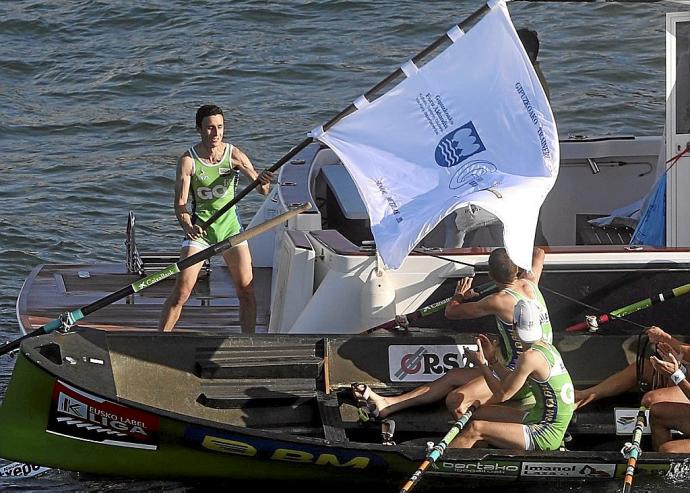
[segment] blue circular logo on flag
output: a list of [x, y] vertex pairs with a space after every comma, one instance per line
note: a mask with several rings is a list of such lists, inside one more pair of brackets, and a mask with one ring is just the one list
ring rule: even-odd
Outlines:
[[436, 148], [435, 153], [435, 159], [437, 164], [442, 167], [452, 167], [461, 163], [470, 157], [486, 149], [476, 130], [471, 120], [451, 132], [442, 138]]
[[449, 188], [456, 189], [467, 186], [474, 188], [480, 188], [485, 181], [484, 175], [493, 175], [497, 169], [493, 163], [486, 161], [478, 160], [466, 164], [456, 171], [449, 184]]

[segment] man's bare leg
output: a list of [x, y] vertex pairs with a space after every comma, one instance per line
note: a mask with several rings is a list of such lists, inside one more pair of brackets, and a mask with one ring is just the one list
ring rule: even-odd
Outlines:
[[254, 333], [256, 322], [256, 300], [253, 287], [253, 272], [251, 260], [251, 254], [247, 243], [243, 243], [223, 252], [224, 259], [234, 283], [236, 292], [239, 300], [239, 309], [240, 323], [243, 333]]
[[641, 404], [650, 409], [655, 403], [668, 402], [688, 404], [688, 399], [682, 391], [676, 385], [671, 387], [663, 387], [648, 392], [643, 396]]
[[375, 404], [379, 412], [379, 417], [383, 418], [395, 412], [415, 406], [432, 403], [444, 399], [450, 391], [467, 383], [481, 376], [480, 370], [473, 368], [455, 368], [433, 382], [427, 383], [401, 395], [384, 397], [377, 394], [372, 390], [368, 398], [369, 401]]
[[456, 421], [472, 405], [481, 405], [488, 401], [491, 397], [492, 393], [483, 376], [480, 375], [458, 388], [451, 390], [446, 397], [446, 406]]
[[520, 410], [505, 406], [485, 406], [478, 409], [475, 415], [478, 419], [471, 420], [466, 428], [451, 442], [450, 447], [455, 448], [471, 448], [479, 442], [486, 443], [492, 446], [504, 449], [525, 450], [526, 446], [524, 436], [522, 421], [524, 413]]
[[[158, 329], [164, 331], [171, 331], [177, 322], [181, 314], [182, 308], [188, 299], [197, 280], [199, 272], [203, 265], [202, 261], [181, 271], [177, 275], [175, 285], [172, 291], [165, 301], [159, 320]], [[186, 247], [182, 249], [180, 257], [181, 260], [200, 251], [200, 248], [190, 247]]]
[[671, 431], [673, 429], [680, 431], [687, 437], [690, 432], [690, 404], [684, 403], [664, 402], [660, 402], [653, 405], [650, 411], [650, 421], [652, 433], [652, 444], [655, 451], [667, 453], [686, 453], [690, 452], [690, 439], [672, 440]]

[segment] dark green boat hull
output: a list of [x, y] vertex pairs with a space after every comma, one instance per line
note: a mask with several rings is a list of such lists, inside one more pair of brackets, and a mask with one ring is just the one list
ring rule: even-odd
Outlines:
[[[13, 375], [0, 410], [0, 425], [3, 435], [0, 445], [0, 458], [99, 475], [139, 478], [174, 479], [213, 479], [303, 481], [330, 481], [338, 483], [377, 482], [386, 487], [398, 487], [414, 472], [425, 456], [425, 447], [418, 445], [387, 445], [355, 441], [356, 434], [337, 442], [323, 438], [301, 436], [211, 423], [207, 420], [172, 416], [169, 412], [156, 413], [148, 406], [125, 401], [105, 392], [100, 396], [91, 388], [83, 388], [78, 381], [71, 381], [45, 370], [52, 364], [40, 361], [36, 348], [60, 345], [64, 336], [57, 334], [26, 341], [17, 359]], [[433, 489], [456, 486], [459, 479], [474, 483], [555, 480], [559, 481], [604, 480], [622, 478], [627, 462], [618, 452], [567, 452], [531, 453], [482, 449], [463, 450], [451, 449], [425, 475], [421, 487]], [[676, 460], [681, 463], [684, 457], [645, 453], [638, 463], [638, 473], [665, 474]], [[78, 426], [68, 420], [69, 413], [78, 416], [78, 401], [103, 399], [98, 417], [82, 418]], [[123, 438], [101, 442], [91, 438], [103, 431]], [[137, 442], [139, 431], [147, 430], [147, 441]], [[119, 413], [118, 423], [108, 425], [106, 421]], [[151, 336], [142, 336], [142, 343], [150, 340]], [[95, 372], [104, 365], [94, 365]]]

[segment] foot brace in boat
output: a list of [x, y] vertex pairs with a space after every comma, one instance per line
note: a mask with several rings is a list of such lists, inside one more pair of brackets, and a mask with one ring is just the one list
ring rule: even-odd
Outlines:
[[371, 421], [378, 421], [379, 417], [379, 410], [375, 403], [369, 401], [369, 397], [371, 396], [371, 390], [368, 385], [361, 383], [352, 383], [351, 385], [353, 397], [356, 403], [358, 418], [359, 421], [363, 423], [367, 423]]

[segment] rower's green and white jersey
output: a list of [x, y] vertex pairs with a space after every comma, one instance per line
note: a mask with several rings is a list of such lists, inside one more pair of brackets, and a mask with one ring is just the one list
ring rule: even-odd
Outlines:
[[[232, 168], [232, 145], [227, 143], [225, 153], [220, 161], [215, 164], [206, 163], [201, 160], [193, 147], [189, 149], [189, 153], [193, 160], [193, 170], [191, 182], [191, 192], [193, 203], [193, 210], [194, 222], [201, 220], [206, 221], [215, 213], [234, 198], [239, 178], [239, 170]], [[239, 233], [242, 229], [236, 206], [233, 206], [206, 229], [203, 239], [209, 246]]]
[[[512, 370], [516, 367], [518, 356], [524, 351], [524, 346], [519, 337], [513, 323], [513, 320], [505, 321], [496, 316], [497, 329], [502, 338], [503, 343], [502, 348], [505, 366]], [[543, 333], [543, 339], [550, 344], [553, 340], [553, 333], [549, 315], [544, 299], [536, 284], [531, 281], [527, 280], [532, 288], [536, 296], [535, 302], [539, 309], [540, 321]], [[522, 294], [510, 288], [506, 288], [503, 290], [515, 298], [516, 302], [522, 299], [527, 300], [528, 298]]]
[[551, 344], [542, 340], [533, 344], [529, 350], [537, 351], [545, 358], [549, 365], [550, 373], [547, 381], [540, 381], [530, 376], [527, 381], [535, 397], [536, 403], [523, 420], [523, 424], [527, 425], [537, 450], [557, 450], [560, 446], [574, 411], [574, 389], [571, 378], [557, 349]]

